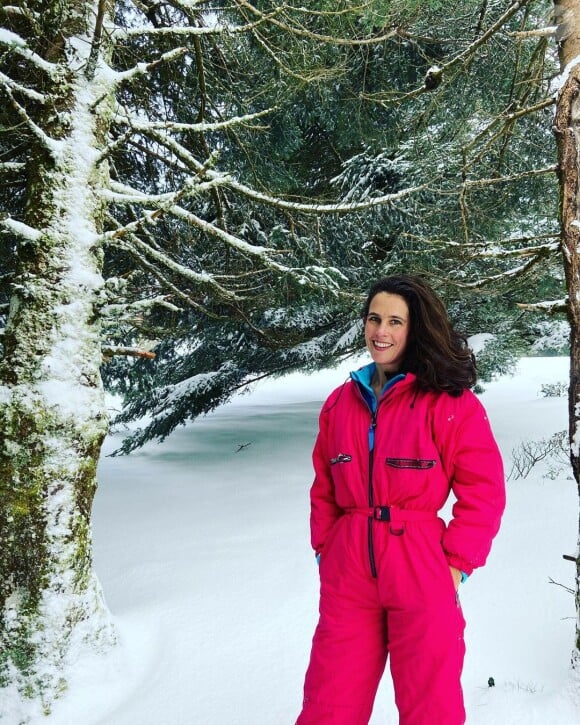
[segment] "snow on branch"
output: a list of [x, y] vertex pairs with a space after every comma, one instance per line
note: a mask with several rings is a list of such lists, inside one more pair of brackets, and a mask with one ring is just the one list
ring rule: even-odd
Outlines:
[[0, 83], [14, 91], [18, 92], [32, 100], [44, 104], [46, 101], [46, 96], [34, 90], [20, 84], [16, 82], [0, 71]]
[[[391, 194], [370, 198], [364, 201], [348, 203], [320, 204], [312, 204], [289, 201], [262, 193], [230, 178], [225, 181], [227, 186], [253, 200], [284, 210], [320, 214], [339, 214], [365, 210], [397, 201], [427, 188], [429, 183], [407, 188]], [[210, 170], [206, 173], [211, 176], [217, 172]]]
[[251, 121], [260, 118], [273, 112], [276, 108], [269, 108], [258, 112], [241, 116], [235, 116], [224, 121], [195, 123], [180, 123], [172, 121], [144, 121], [128, 115], [124, 113], [118, 112], [114, 120], [120, 124], [124, 124], [129, 126], [136, 131], [144, 133], [154, 130], [187, 131], [202, 133], [225, 129], [233, 126], [246, 124]]
[[550, 26], [522, 31], [512, 31], [507, 34], [510, 36], [519, 39], [523, 39], [543, 37], [555, 37], [558, 30], [558, 25]]
[[23, 240], [35, 242], [39, 240], [41, 236], [42, 232], [10, 217], [0, 220], [0, 224], [6, 228], [10, 232], [14, 234]]
[[31, 119], [26, 110], [15, 98], [9, 85], [6, 84], [0, 76], [0, 86], [3, 86], [13, 108], [24, 124], [44, 147], [49, 150], [51, 154], [56, 155], [58, 148], [60, 144], [49, 136]]
[[308, 214], [340, 214], [361, 211], [394, 202], [428, 188], [433, 181], [417, 186], [407, 188], [391, 194], [369, 198], [364, 201], [332, 204], [313, 204], [290, 201], [260, 192], [235, 180], [230, 176], [210, 168], [202, 163], [192, 155], [190, 151], [173, 138], [161, 133], [153, 129], [148, 135], [177, 156], [180, 160], [201, 177], [205, 175], [210, 179], [235, 191], [254, 201], [263, 203], [276, 208], [288, 211], [302, 212]]
[[[220, 176], [205, 182], [200, 182], [198, 176], [189, 179], [180, 190], [161, 194], [147, 194], [118, 182], [111, 182], [110, 189], [102, 192], [101, 196], [109, 201], [121, 204], [130, 204], [151, 205], [155, 207], [155, 211], [146, 213], [143, 218], [144, 221], [149, 222], [153, 221], [164, 213], [170, 211], [172, 207], [182, 199], [195, 196], [202, 192], [223, 184], [227, 180], [227, 176]], [[140, 225], [139, 219], [126, 225], [125, 229], [133, 231]], [[116, 237], [123, 232], [119, 231], [115, 233]]]
[[533, 303], [516, 303], [516, 306], [520, 309], [527, 311], [549, 313], [547, 314], [565, 313], [567, 310], [568, 298], [558, 300]]
[[[161, 215], [169, 214], [200, 230], [204, 233], [217, 238], [241, 254], [250, 256], [260, 261], [264, 268], [293, 277], [300, 283], [330, 289], [336, 286], [333, 274], [340, 274], [337, 269], [328, 269], [313, 265], [303, 268], [291, 268], [272, 259], [271, 255], [279, 255], [281, 251], [262, 246], [254, 245], [201, 218], [192, 212], [174, 203], [180, 193], [163, 195], [163, 201], [169, 200], [154, 211], [146, 210], [139, 219], [104, 234], [104, 239], [129, 251], [132, 246], [137, 254], [142, 253], [173, 272], [186, 277], [198, 284], [209, 284], [224, 298], [232, 301], [240, 299], [236, 294], [219, 284], [216, 277], [208, 274], [200, 275], [179, 264], [161, 252], [152, 248], [133, 234], [140, 228], [154, 223]], [[133, 195], [129, 196], [124, 185], [113, 183], [111, 188], [121, 190], [120, 194], [116, 195], [113, 190], [106, 195], [110, 200], [118, 201], [155, 204], [160, 202], [161, 196], [157, 197], [141, 194], [135, 190], [131, 190]], [[126, 245], [115, 241], [130, 234], [130, 239]], [[215, 180], [223, 184], [228, 178], [220, 175]]]
[[103, 357], [105, 362], [108, 361], [117, 355], [153, 359], [157, 358], [154, 352], [133, 347], [111, 346], [103, 346], [101, 349]]
[[27, 165], [23, 162], [0, 162], [0, 174], [17, 172], [25, 169]]
[[149, 246], [135, 235], [127, 236], [127, 229], [123, 228], [117, 232], [108, 232], [103, 235], [105, 240], [111, 244], [133, 254], [137, 257], [149, 258], [162, 267], [199, 286], [210, 287], [217, 293], [220, 298], [230, 301], [238, 301], [237, 295], [224, 287], [215, 280], [214, 276], [208, 273], [199, 273], [177, 262], [166, 254]]
[[45, 73], [54, 78], [59, 74], [60, 70], [58, 65], [49, 62], [28, 48], [27, 43], [22, 37], [4, 28], [0, 28], [0, 45], [4, 45], [21, 56], [26, 60], [30, 62]]
[[[216, 318], [215, 314], [211, 312], [172, 282], [168, 278], [160, 268], [159, 266], [145, 259], [144, 256], [136, 251], [139, 239], [129, 234], [129, 240], [137, 242], [133, 248], [126, 246], [121, 247], [133, 257], [139, 266], [149, 271], [156, 280], [162, 284], [165, 288], [173, 293], [177, 299], [181, 300], [188, 306], [206, 316]], [[177, 312], [180, 308], [164, 300], [163, 304], [173, 311]], [[140, 301], [132, 304], [131, 309], [137, 307], [144, 306], [144, 301]], [[112, 305], [105, 308], [105, 312], [109, 314], [111, 310], [115, 311], [116, 305]], [[150, 300], [146, 300], [147, 306], [150, 306]]]
[[544, 254], [540, 254], [533, 257], [531, 260], [524, 264], [498, 274], [470, 282], [461, 282], [458, 280], [450, 280], [455, 284], [463, 288], [477, 289], [478, 288], [484, 287], [490, 284], [509, 280], [520, 276], [524, 274], [542, 259], [544, 258]]
[[178, 47], [159, 56], [161, 57], [147, 63], [138, 63], [134, 66], [126, 71], [118, 72], [114, 73], [114, 83], [118, 85], [123, 82], [135, 79], [140, 76], [149, 74], [154, 69], [161, 64], [170, 62], [181, 57], [190, 51], [185, 47]]
[[[283, 7], [275, 9], [269, 13], [264, 13], [258, 20], [241, 25], [223, 24], [216, 22], [212, 25], [203, 26], [183, 25], [157, 26], [147, 25], [124, 29], [116, 29], [114, 33], [114, 39], [124, 39], [137, 36], [160, 36], [167, 35], [187, 37], [200, 36], [213, 36], [226, 34], [231, 35], [246, 33], [262, 25], [282, 11]], [[186, 11], [192, 9], [196, 3], [185, 2], [181, 0], [173, 0], [173, 5]]]
[[[489, 258], [496, 259], [514, 257], [525, 257], [542, 255], [545, 256], [560, 251], [560, 242], [558, 241], [549, 244], [508, 250], [499, 250], [496, 248], [489, 250], [473, 253], [471, 258], [480, 258], [478, 259]], [[559, 235], [552, 235], [551, 236], [556, 237]]]

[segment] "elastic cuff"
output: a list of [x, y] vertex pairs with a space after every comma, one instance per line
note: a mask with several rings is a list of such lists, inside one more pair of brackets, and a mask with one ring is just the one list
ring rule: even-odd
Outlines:
[[462, 572], [469, 576], [473, 573], [474, 568], [469, 562], [464, 559], [460, 557], [455, 556], [452, 554], [445, 553], [447, 562], [449, 566], [452, 566]]

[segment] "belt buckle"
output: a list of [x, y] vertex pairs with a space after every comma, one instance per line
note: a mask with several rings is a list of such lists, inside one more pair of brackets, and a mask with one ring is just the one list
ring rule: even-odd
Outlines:
[[390, 507], [386, 506], [379, 506], [374, 508], [374, 519], [381, 521], [390, 522], [391, 518], [390, 511]]

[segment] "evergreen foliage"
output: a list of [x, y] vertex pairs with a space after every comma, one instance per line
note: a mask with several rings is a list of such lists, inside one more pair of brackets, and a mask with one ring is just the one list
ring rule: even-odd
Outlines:
[[[124, 393], [126, 405], [118, 423], [147, 415], [154, 421], [123, 444], [127, 450], [217, 406], [251, 379], [298, 368], [327, 365], [361, 346], [362, 336], [353, 334], [364, 291], [379, 277], [397, 270], [425, 274], [442, 294], [458, 327], [467, 335], [486, 332], [496, 335], [496, 353], [479, 367], [486, 377], [536, 340], [538, 317], [520, 312], [514, 304], [564, 296], [557, 251], [557, 190], [554, 172], [533, 173], [554, 165], [549, 82], [555, 71], [546, 38], [520, 38], [516, 33], [537, 27], [546, 16], [549, 2], [490, 3], [470, 0], [450, 4], [404, 0], [361, 3], [323, 2], [311, 10], [270, 1], [172, 2], [140, 3], [116, 2], [115, 23], [119, 29], [110, 64], [118, 73], [131, 72], [137, 60], [152, 66], [120, 83], [106, 156], [113, 184], [108, 200], [103, 325], [105, 346], [155, 349], [156, 361], [109, 357], [102, 373], [111, 391]], [[5, 110], [4, 160], [26, 161], [26, 144], [20, 144]], [[25, 200], [26, 173], [17, 172], [14, 191], [1, 199], [16, 218]], [[14, 239], [5, 233], [4, 302], [10, 280]], [[401, 198], [366, 209], [363, 205], [399, 191]], [[341, 203], [342, 213], [316, 212], [315, 205]]]

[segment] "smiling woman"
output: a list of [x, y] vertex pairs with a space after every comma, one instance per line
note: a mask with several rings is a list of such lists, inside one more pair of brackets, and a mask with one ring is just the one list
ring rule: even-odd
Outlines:
[[379, 396], [388, 375], [398, 371], [404, 357], [409, 331], [409, 310], [405, 299], [399, 295], [386, 292], [379, 292], [372, 299], [369, 312], [366, 316], [364, 332], [366, 345], [376, 366], [376, 381], [373, 379], [373, 387]]
[[[461, 725], [466, 721], [460, 679], [465, 648], [463, 639], [464, 623], [457, 590], [474, 568], [484, 565], [506, 504], [502, 461], [483, 406], [469, 389], [475, 382], [475, 360], [464, 339], [452, 327], [443, 303], [423, 280], [404, 274], [380, 280], [370, 290], [363, 311], [365, 340], [373, 362], [351, 374], [351, 380], [335, 390], [322, 408], [313, 456], [315, 479], [311, 489], [311, 539], [320, 567], [320, 618], [314, 637], [298, 725], [363, 725], [369, 721], [378, 685], [389, 655], [400, 725]], [[449, 526], [437, 515], [452, 491], [457, 499]]]

